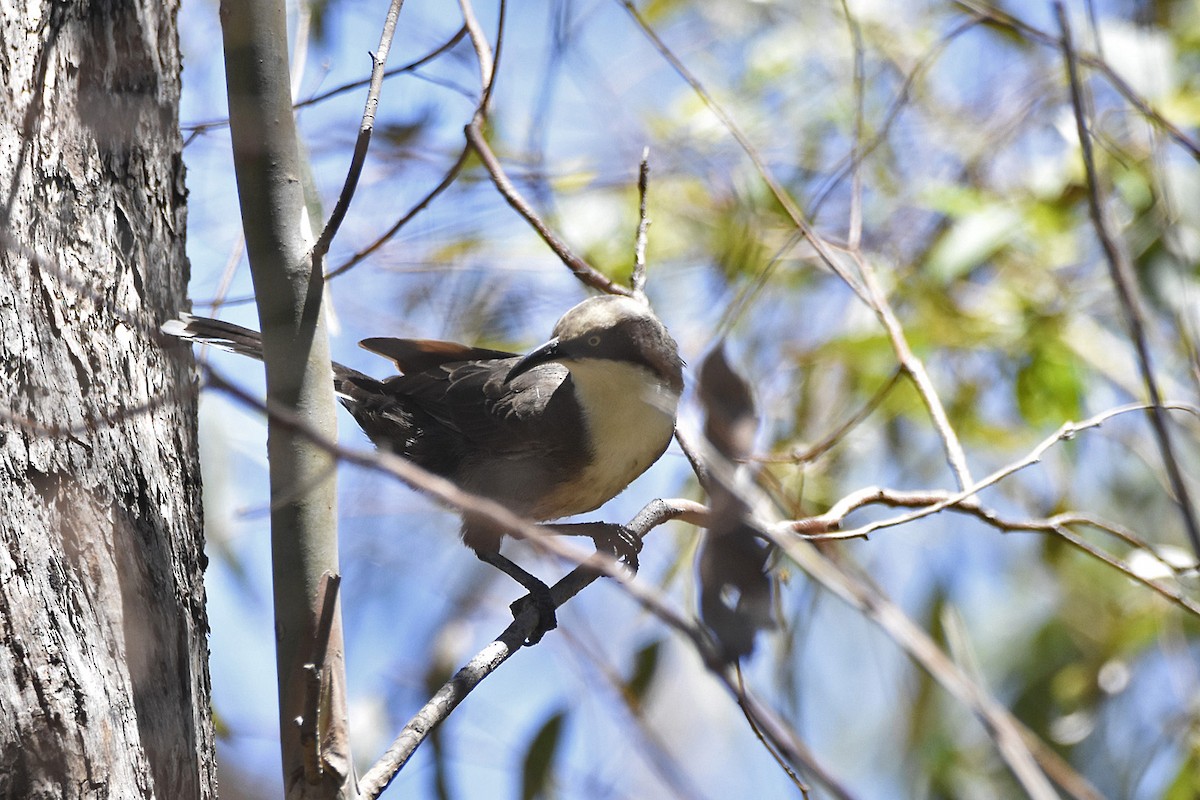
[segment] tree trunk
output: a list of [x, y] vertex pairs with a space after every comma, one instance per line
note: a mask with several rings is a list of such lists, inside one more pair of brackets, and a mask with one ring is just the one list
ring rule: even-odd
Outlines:
[[188, 270], [184, 249], [185, 195], [177, 116], [181, 76], [174, 3], [143, 0], [99, 2], [36, 0], [0, 10], [0, 346], [0, 798], [205, 798], [215, 796], [194, 400], [188, 361], [158, 345], [156, 325], [183, 307]]

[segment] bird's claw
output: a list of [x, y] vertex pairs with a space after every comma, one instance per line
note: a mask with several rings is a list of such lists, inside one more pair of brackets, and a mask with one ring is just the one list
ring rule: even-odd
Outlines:
[[599, 532], [592, 538], [598, 551], [610, 554], [620, 563], [626, 566], [635, 576], [639, 567], [639, 554], [643, 546], [642, 539], [630, 529], [622, 525], [616, 524], [603, 524]]

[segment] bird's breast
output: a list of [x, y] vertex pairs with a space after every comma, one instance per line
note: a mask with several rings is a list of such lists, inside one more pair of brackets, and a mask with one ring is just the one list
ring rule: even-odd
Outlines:
[[618, 494], [660, 457], [669, 445], [674, 429], [679, 396], [648, 369], [639, 365], [611, 360], [596, 359], [570, 362], [569, 367], [576, 401], [580, 407], [587, 434], [590, 457], [576, 476], [571, 476], [545, 503], [541, 517], [547, 519], [592, 511]]

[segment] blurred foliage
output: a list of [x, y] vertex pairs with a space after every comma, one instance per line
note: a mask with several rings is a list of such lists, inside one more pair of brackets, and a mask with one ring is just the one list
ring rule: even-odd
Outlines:
[[646, 702], [649, 689], [657, 679], [662, 647], [662, 641], [653, 641], [637, 650], [634, 655], [633, 670], [624, 687], [624, 691], [629, 702], [634, 709], [640, 709]]
[[565, 715], [562, 711], [551, 715], [537, 732], [530, 743], [523, 762], [521, 800], [532, 800], [553, 796], [552, 768], [560, 744]]
[[[915, 353], [928, 370], [977, 479], [1020, 458], [1061, 425], [1146, 396], [1092, 220], [1061, 53], [1034, 34], [973, 18], [968, 5], [654, 0], [638, 6], [643, 17], [735, 121], [768, 169], [855, 272], [850, 250], [875, 270]], [[815, 257], [730, 132], [646, 39], [620, 4], [534, 3], [509, 23], [488, 136], [521, 191], [578, 254], [620, 281], [630, 273], [637, 220], [636, 170], [643, 145], [651, 147], [649, 294], [693, 365], [724, 335], [740, 372], [752, 377], [763, 414], [764, 483], [784, 514], [817, 513], [864, 485], [948, 489], [955, 485], [926, 405], [906, 375], [876, 399], [897, 368], [896, 351], [875, 315]], [[1112, 566], [1047, 533], [1004, 533], [976, 519], [947, 515], [824, 549], [839, 563], [872, 578], [1029, 728], [1107, 796], [1143, 799], [1200, 797], [1200, 632], [1195, 618]], [[715, 796], [791, 796], [736, 708], [715, 690], [684, 645], [644, 614], [600, 600], [584, 614], [611, 663], [629, 665], [627, 676], [574, 652], [526, 680], [550, 694], [505, 727], [508, 763], [521, 763], [522, 797], [657, 796], [680, 785], [664, 762], [673, 760]], [[1015, 797], [1021, 792], [980, 725], [885, 638], [782, 562], [781, 617], [790, 621], [747, 666], [747, 681], [799, 730], [820, 759], [861, 797]], [[451, 189], [370, 261], [330, 286], [335, 303], [359, 336], [390, 329], [517, 350], [545, 337], [550, 320], [581, 295], [572, 280], [495, 191], [473, 156]], [[1085, 69], [1106, 220], [1136, 270], [1154, 366], [1166, 399], [1195, 403], [1200, 394], [1200, 163], [1093, 69]], [[1083, 432], [980, 495], [1006, 519], [1039, 519], [1070, 510], [1109, 521], [1157, 549], [1190, 550], [1149, 425], [1140, 412]], [[476, 68], [463, 44], [412, 81], [388, 84], [379, 128], [394, 146], [376, 149], [337, 255], [370, 241], [440, 179], [460, 148], [470, 105], [443, 85], [472, 86]], [[1200, 122], [1200, 5], [1184, 0], [1068, 6], [1080, 49], [1104, 58], [1146, 102], [1197, 142]], [[649, 540], [640, 579], [660, 585], [677, 608], [693, 609], [691, 531]], [[1171, 430], [1194, 500], [1200, 494], [1200, 420], [1172, 411]], [[419, 53], [461, 23], [446, 10], [410, 7]], [[629, 725], [597, 674], [624, 695], [644, 726], [636, 753], [609, 747], [613, 726]], [[1131, 564], [1146, 552], [1091, 527], [1070, 530], [1117, 561]], [[315, 29], [339, 35], [355, 18], [348, 3], [318, 3]], [[1015, 2], [1004, 9], [1053, 39], [1059, 32], [1043, 5]], [[873, 411], [810, 462], [793, 460], [876, 400]], [[1164, 571], [1158, 579], [1196, 600], [1195, 578]], [[340, 188], [344, 158], [320, 174], [326, 199]], [[674, 474], [663, 493], [696, 491], [678, 458]], [[452, 770], [464, 746], [445, 741], [436, 768]], [[354, 130], [354, 112], [308, 135]], [[512, 743], [533, 726], [537, 731], [524, 750]], [[495, 10], [478, 6], [492, 31]]]

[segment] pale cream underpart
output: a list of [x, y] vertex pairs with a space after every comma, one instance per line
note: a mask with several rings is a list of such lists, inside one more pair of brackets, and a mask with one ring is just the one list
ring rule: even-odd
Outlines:
[[645, 367], [606, 359], [588, 359], [562, 362], [570, 369], [576, 397], [582, 405], [594, 449], [592, 461], [583, 471], [583, 480], [572, 483], [575, 488], [568, 492], [560, 492], [543, 500], [538, 518], [549, 519], [592, 511], [619, 493], [662, 455], [673, 435], [679, 396]]

